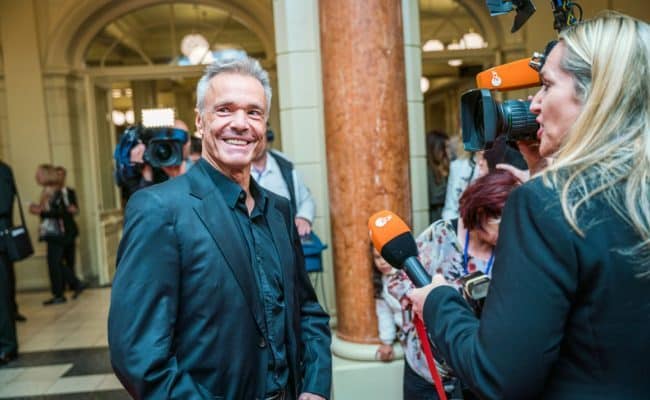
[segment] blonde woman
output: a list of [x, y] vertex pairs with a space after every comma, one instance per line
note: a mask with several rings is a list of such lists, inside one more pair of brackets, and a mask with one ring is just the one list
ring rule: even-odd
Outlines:
[[35, 179], [38, 185], [42, 187], [41, 195], [40, 195], [38, 203], [30, 203], [30, 212], [38, 215], [40, 211], [48, 208], [50, 199], [56, 191], [58, 186], [59, 178], [54, 166], [50, 164], [40, 164], [37, 168], [35, 176]]
[[436, 275], [432, 284], [408, 295], [423, 318], [436, 346], [464, 382], [482, 397], [505, 399], [543, 398], [548, 399], [641, 399], [650, 395], [650, 151], [649, 102], [650, 29], [647, 23], [620, 14], [606, 13], [561, 32], [559, 43], [551, 50], [541, 71], [543, 85], [532, 101], [531, 111], [538, 115], [541, 157], [554, 157], [552, 165], [511, 194], [503, 213], [492, 283], [480, 321], [475, 318], [456, 291], [448, 287], [441, 276]]

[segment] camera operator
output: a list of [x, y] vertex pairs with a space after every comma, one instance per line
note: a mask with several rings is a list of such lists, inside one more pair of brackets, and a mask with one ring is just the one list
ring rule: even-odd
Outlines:
[[116, 164], [115, 178], [122, 191], [123, 198], [125, 203], [135, 191], [183, 174], [187, 171], [187, 161], [189, 157], [190, 147], [188, 128], [182, 120], [175, 120], [173, 127], [163, 128], [143, 128], [138, 126], [127, 128], [114, 153]]
[[591, 20], [570, 27], [561, 32], [559, 42], [551, 51], [541, 69], [542, 86], [530, 105], [539, 122], [540, 156], [554, 156], [553, 164], [512, 193], [504, 209], [491, 286], [479, 321], [456, 291], [447, 286], [443, 276], [435, 275], [431, 285], [410, 292], [415, 311], [421, 314], [436, 346], [465, 383], [483, 398], [518, 399], [647, 398], [650, 391], [650, 317], [650, 197], [650, 138], [649, 117], [650, 81], [648, 77], [650, 30], [649, 24], [618, 13], [604, 13]]

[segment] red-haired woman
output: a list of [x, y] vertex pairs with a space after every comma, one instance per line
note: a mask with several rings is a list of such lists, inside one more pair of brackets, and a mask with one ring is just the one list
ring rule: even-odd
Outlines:
[[[421, 262], [429, 274], [442, 273], [448, 281], [460, 289], [459, 278], [476, 271], [480, 271], [490, 276], [494, 259], [493, 252], [497, 240], [501, 213], [510, 192], [520, 184], [519, 180], [508, 171], [498, 169], [477, 179], [466, 188], [459, 201], [459, 219], [449, 220], [442, 219], [435, 222], [416, 238]], [[404, 381], [404, 399], [438, 399], [424, 356], [420, 356], [405, 364]], [[442, 360], [436, 359], [436, 363], [446, 391], [458, 393], [461, 389], [452, 371]], [[388, 285], [392, 295], [401, 301], [406, 293], [406, 287], [391, 281]], [[414, 334], [407, 337], [407, 347], [419, 349], [420, 345], [418, 336]]]

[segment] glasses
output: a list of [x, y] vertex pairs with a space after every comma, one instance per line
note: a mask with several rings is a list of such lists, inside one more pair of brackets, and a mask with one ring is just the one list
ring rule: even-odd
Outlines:
[[529, 66], [538, 72], [540, 72], [549, 54], [558, 42], [557, 40], [551, 40], [547, 45], [543, 53], [534, 52], [530, 62], [529, 61]]

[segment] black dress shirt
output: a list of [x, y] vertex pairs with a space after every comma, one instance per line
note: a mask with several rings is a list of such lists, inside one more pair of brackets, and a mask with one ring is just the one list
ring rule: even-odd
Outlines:
[[255, 201], [254, 209], [249, 214], [246, 204], [246, 193], [237, 183], [228, 178], [202, 158], [200, 161], [221, 193], [232, 212], [249, 251], [248, 257], [255, 274], [260, 291], [264, 312], [268, 345], [265, 350], [270, 352], [268, 371], [265, 390], [269, 393], [287, 388], [289, 373], [287, 360], [286, 337], [286, 310], [284, 296], [284, 286], [278, 252], [273, 240], [266, 218], [267, 206], [267, 196], [263, 189], [251, 178], [250, 183], [250, 191]]

